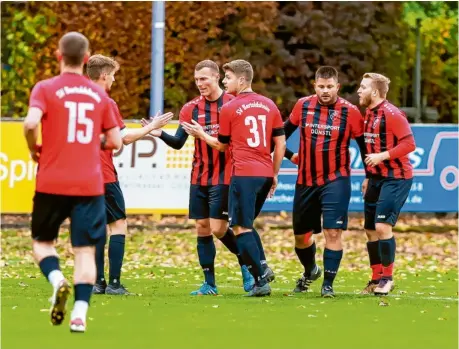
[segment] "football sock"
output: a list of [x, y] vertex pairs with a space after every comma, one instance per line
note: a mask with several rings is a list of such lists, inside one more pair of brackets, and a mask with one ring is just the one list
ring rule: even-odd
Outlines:
[[53, 287], [56, 288], [61, 281], [65, 279], [65, 278], [60, 269], [58, 257], [54, 256], [49, 256], [42, 259], [39, 264], [40, 269], [45, 277], [46, 277]]
[[86, 319], [86, 315], [89, 305], [91, 295], [92, 291], [93, 285], [89, 284], [75, 284], [74, 286], [75, 300], [74, 307], [72, 311], [71, 318], [73, 319], [77, 318]]
[[254, 277], [257, 285], [262, 286], [268, 282], [264, 279], [259, 278], [262, 274], [262, 268], [260, 260], [260, 252], [256, 241], [253, 232], [246, 232], [236, 236], [238, 248], [241, 254], [244, 264], [248, 266], [250, 271]]
[[396, 243], [394, 237], [389, 238], [391, 239], [379, 240], [379, 245], [381, 258], [382, 268], [382, 276], [383, 278], [392, 280], [393, 268], [393, 264], [395, 260]]
[[115, 284], [115, 285], [120, 283], [120, 279], [121, 271], [125, 249], [125, 235], [113, 235], [110, 237], [108, 254], [109, 258], [109, 280], [110, 284]]
[[338, 271], [339, 267], [343, 254], [343, 250], [336, 251], [325, 248], [323, 256], [324, 262], [324, 277], [323, 286], [332, 286], [335, 278]]
[[238, 249], [235, 235], [231, 228], [228, 228], [224, 236], [219, 239], [226, 247], [228, 250], [237, 256], [240, 266], [244, 265]]
[[304, 275], [309, 276], [314, 268], [316, 264], [315, 258], [316, 250], [316, 245], [314, 241], [313, 244], [310, 246], [306, 248], [302, 249], [295, 247], [295, 251], [300, 261], [304, 268]]
[[260, 236], [257, 231], [253, 228], [251, 233], [252, 233], [257, 244], [257, 246], [260, 252], [260, 261], [261, 261], [265, 262], [262, 264], [266, 264], [266, 258], [263, 246], [261, 240]]
[[207, 236], [203, 237], [197, 236], [197, 248], [199, 260], [201, 266], [203, 271], [206, 283], [215, 288], [215, 278], [214, 263], [216, 254], [216, 250], [215, 245], [213, 240], [213, 236]]
[[381, 278], [382, 270], [381, 258], [379, 248], [379, 241], [369, 241], [371, 242], [367, 242], [367, 247], [370, 263], [370, 264], [372, 271], [372, 278], [371, 280], [376, 282], [377, 281]]
[[105, 249], [106, 239], [104, 238], [98, 240], [95, 247], [95, 257], [97, 274], [96, 283], [103, 283], [105, 280], [104, 271], [104, 267]]

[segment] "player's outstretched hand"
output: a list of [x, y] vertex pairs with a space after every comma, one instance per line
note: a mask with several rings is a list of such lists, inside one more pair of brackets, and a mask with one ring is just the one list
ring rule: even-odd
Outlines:
[[[162, 130], [160, 129], [153, 129], [149, 134], [155, 137], [160, 137], [162, 132]], [[141, 123], [142, 127], [148, 127], [148, 126], [152, 121], [152, 119], [148, 119], [148, 120], [143, 118], [142, 120], [141, 118]]]
[[164, 126], [173, 118], [174, 114], [170, 112], [161, 115], [157, 115], [159, 114], [159, 111], [155, 117], [151, 119], [151, 123], [149, 125], [152, 129], [152, 130], [161, 128]]
[[203, 138], [205, 134], [205, 132], [200, 124], [194, 120], [191, 120], [192, 124], [185, 122], [182, 123], [182, 126], [187, 133], [188, 134], [196, 138]]
[[298, 157], [298, 153], [294, 153], [291, 158], [290, 161], [294, 164], [298, 165], [299, 161]]
[[278, 181], [278, 177], [276, 174], [273, 178], [273, 182], [269, 193], [269, 198], [272, 198], [274, 195], [275, 191], [277, 187]]
[[144, 127], [150, 124], [152, 120], [150, 119], [146, 120], [148, 119], [143, 118], [142, 117], [141, 122], [142, 127]]

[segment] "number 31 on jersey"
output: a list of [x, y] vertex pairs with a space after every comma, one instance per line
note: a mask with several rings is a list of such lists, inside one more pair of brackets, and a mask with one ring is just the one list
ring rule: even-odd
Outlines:
[[247, 139], [247, 143], [250, 147], [254, 148], [260, 146], [260, 139], [263, 138], [263, 146], [265, 147], [267, 146], [266, 137], [266, 115], [258, 115], [258, 117], [252, 116], [247, 116], [245, 119], [245, 125], [251, 127], [249, 131], [252, 135], [252, 137]]

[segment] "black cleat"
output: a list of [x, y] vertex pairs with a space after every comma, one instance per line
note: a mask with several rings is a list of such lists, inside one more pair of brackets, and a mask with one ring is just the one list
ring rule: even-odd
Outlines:
[[309, 276], [304, 275], [297, 281], [295, 289], [292, 291], [296, 293], [307, 292], [312, 282], [318, 279], [322, 274], [320, 267], [316, 265], [314, 269], [311, 272]]
[[264, 269], [263, 272], [263, 276], [267, 281], [269, 283], [275, 280], [275, 275], [272, 269], [266, 264], [263, 265]]
[[250, 291], [247, 295], [244, 296], [248, 297], [261, 297], [270, 296], [271, 294], [271, 289], [269, 283], [267, 283], [262, 286], [256, 285]]
[[110, 295], [130, 295], [130, 294], [122, 284], [109, 284], [105, 290], [105, 294]]
[[104, 279], [104, 281], [97, 281], [95, 285], [93, 287], [92, 294], [105, 294], [107, 286], [107, 284]]
[[321, 296], [324, 298], [334, 298], [335, 296], [335, 294], [332, 286], [328, 286], [322, 286], [321, 292]]

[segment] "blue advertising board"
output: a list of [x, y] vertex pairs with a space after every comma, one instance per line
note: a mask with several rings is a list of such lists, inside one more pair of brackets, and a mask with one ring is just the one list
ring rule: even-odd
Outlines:
[[[411, 125], [416, 143], [416, 149], [409, 156], [414, 169], [414, 179], [409, 196], [402, 210], [409, 212], [458, 212], [458, 184], [459, 180], [458, 159], [458, 125], [421, 124], [423, 125]], [[274, 197], [267, 200], [263, 208], [264, 211], [292, 211], [295, 184], [297, 177], [297, 166], [284, 159], [279, 175], [279, 183]], [[351, 178], [352, 190], [349, 211], [363, 211], [363, 200], [361, 192], [361, 184], [364, 178], [364, 172], [357, 144], [352, 140], [350, 149], [352, 174]], [[287, 140], [287, 147], [296, 152], [299, 146], [299, 134], [298, 130]]]

